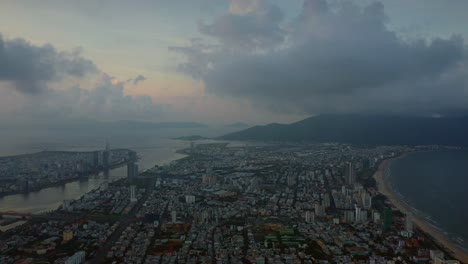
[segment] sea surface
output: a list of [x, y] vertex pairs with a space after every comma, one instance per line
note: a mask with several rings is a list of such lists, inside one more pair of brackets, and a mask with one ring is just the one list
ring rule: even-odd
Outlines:
[[[158, 165], [163, 165], [185, 156], [176, 152], [177, 150], [188, 147], [190, 142], [170, 139], [176, 137], [197, 134], [209, 136], [221, 135], [227, 131], [216, 131], [205, 129], [162, 129], [157, 131], [151, 130], [120, 130], [116, 131], [88, 130], [75, 131], [65, 130], [6, 131], [0, 130], [0, 156], [6, 156], [33, 153], [45, 150], [84, 151], [91, 151], [103, 149], [107, 141], [112, 148], [127, 148], [137, 151], [140, 158], [138, 163], [140, 172]], [[11, 195], [0, 198], [0, 212], [13, 210], [19, 212], [39, 213], [53, 210], [62, 204], [63, 200], [75, 199], [92, 190], [97, 188], [106, 181], [112, 181], [126, 176], [126, 166], [109, 171], [108, 175], [101, 174], [88, 177], [58, 186], [24, 194]]]
[[415, 152], [401, 158], [392, 161], [389, 168], [389, 174], [386, 179], [391, 186], [393, 190], [397, 192], [403, 200], [413, 207], [414, 213], [425, 217], [427, 221], [438, 229], [454, 242], [465, 249], [468, 249], [468, 150], [438, 150], [434, 151]]

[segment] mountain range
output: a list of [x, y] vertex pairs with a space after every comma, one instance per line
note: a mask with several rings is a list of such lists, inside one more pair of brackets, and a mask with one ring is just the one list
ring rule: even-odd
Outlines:
[[468, 117], [429, 117], [407, 116], [375, 115], [320, 115], [289, 124], [272, 124], [261, 126], [256, 126], [243, 130], [225, 135], [219, 138], [226, 140], [284, 141], [301, 142], [333, 142], [353, 144], [376, 145], [435, 145], [468, 146]]

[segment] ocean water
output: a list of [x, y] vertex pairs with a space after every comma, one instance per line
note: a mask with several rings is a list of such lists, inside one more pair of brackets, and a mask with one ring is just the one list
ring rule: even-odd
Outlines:
[[433, 225], [438, 228], [453, 241], [466, 249], [468, 248], [468, 150], [438, 150], [436, 151], [416, 152], [399, 159], [392, 161], [389, 168], [389, 175], [387, 179], [394, 191], [398, 192], [406, 202], [414, 208], [416, 213], [422, 215]]

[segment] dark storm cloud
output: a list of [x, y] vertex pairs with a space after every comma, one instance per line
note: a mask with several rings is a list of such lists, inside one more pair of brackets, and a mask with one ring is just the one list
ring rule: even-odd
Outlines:
[[267, 15], [266, 10], [274, 8], [265, 2], [257, 10], [243, 14], [224, 14], [199, 30], [218, 44], [207, 49], [200, 40], [187, 47], [172, 48], [172, 50], [185, 55], [186, 61], [179, 67], [182, 71], [204, 81], [208, 92], [225, 96], [244, 97], [276, 111], [295, 111], [313, 114], [324, 112], [362, 112], [369, 111], [425, 113], [448, 112], [454, 109], [468, 109], [468, 72], [465, 42], [460, 37], [438, 38], [427, 40], [422, 39], [411, 41], [404, 40], [388, 28], [383, 5], [377, 2], [363, 8], [353, 5], [350, 1], [331, 6], [324, 0], [305, 0], [301, 14], [290, 24], [282, 23], [281, 16]]
[[0, 34], [0, 81], [5, 81], [13, 83], [14, 87], [18, 90], [25, 93], [39, 93], [47, 90], [47, 84], [51, 82], [56, 82], [62, 80], [67, 77], [76, 77], [80, 78], [89, 73], [93, 73], [97, 71], [96, 67], [92, 62], [81, 57], [80, 52], [58, 52], [52, 45], [35, 46], [22, 39], [4, 40]]

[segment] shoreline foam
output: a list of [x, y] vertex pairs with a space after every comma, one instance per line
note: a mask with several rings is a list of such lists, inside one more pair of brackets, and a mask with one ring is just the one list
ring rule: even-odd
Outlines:
[[398, 157], [389, 159], [382, 161], [377, 170], [373, 176], [377, 183], [378, 191], [385, 196], [391, 203], [394, 206], [404, 214], [411, 214], [413, 218], [413, 222], [417, 228], [431, 236], [434, 240], [449, 252], [454, 257], [458, 260], [464, 263], [468, 263], [468, 253], [453, 242], [443, 234], [443, 230], [441, 230], [427, 221], [425, 218], [418, 214], [412, 212], [416, 209], [412, 207], [398, 195], [398, 193], [394, 192], [387, 180], [385, 178], [385, 172], [392, 161], [404, 157], [404, 155]]

